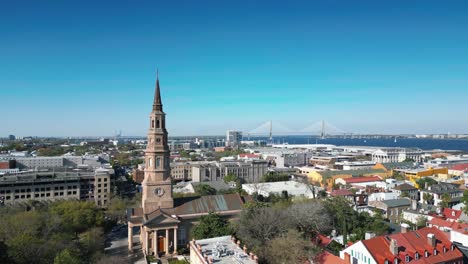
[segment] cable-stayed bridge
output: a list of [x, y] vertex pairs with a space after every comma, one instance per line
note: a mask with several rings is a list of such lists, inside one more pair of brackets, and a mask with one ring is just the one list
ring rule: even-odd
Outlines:
[[324, 121], [318, 121], [307, 126], [301, 129], [293, 129], [277, 121], [267, 121], [263, 123], [257, 127], [247, 132], [243, 132], [244, 136], [267, 136], [271, 139], [273, 135], [317, 135], [322, 137], [326, 137], [328, 135], [342, 135], [351, 134], [341, 129], [330, 123], [323, 120]]

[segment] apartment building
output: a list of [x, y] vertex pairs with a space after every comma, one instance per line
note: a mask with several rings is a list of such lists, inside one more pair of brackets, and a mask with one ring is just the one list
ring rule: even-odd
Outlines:
[[58, 172], [54, 171], [40, 172], [31, 172], [0, 177], [0, 198], [5, 204], [21, 202], [30, 200], [47, 201], [51, 201], [61, 199], [94, 200], [96, 205], [105, 207], [108, 204], [110, 191], [110, 176], [114, 172], [111, 170], [101, 169], [96, 171], [90, 170], [85, 170], [70, 172]]
[[260, 181], [261, 177], [265, 175], [268, 171], [268, 162], [263, 160], [253, 160], [244, 162], [238, 161], [212, 162], [199, 163], [192, 166], [192, 181], [196, 182], [211, 181], [216, 181], [221, 180], [227, 175], [232, 174], [242, 179], [246, 182], [256, 182]]

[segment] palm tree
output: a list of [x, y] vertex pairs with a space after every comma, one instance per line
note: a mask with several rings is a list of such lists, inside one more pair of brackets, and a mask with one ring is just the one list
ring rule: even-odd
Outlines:
[[451, 196], [447, 193], [446, 193], [442, 195], [440, 205], [441, 209], [449, 207], [449, 203], [451, 202]]
[[426, 193], [426, 191], [423, 195], [423, 199], [426, 203], [427, 204], [432, 204], [434, 199], [433, 195], [429, 193]]

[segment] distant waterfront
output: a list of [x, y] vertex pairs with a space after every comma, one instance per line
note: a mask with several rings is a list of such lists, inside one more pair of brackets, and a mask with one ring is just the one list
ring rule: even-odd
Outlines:
[[[371, 146], [394, 147], [413, 147], [420, 148], [424, 150], [442, 149], [443, 150], [459, 150], [464, 152], [468, 152], [468, 140], [454, 139], [426, 139], [404, 138], [398, 138], [396, 143], [394, 139], [377, 139], [337, 138], [327, 138], [323, 139], [313, 136], [275, 136], [273, 139], [275, 144], [287, 143], [290, 144], [330, 144], [340, 146]], [[269, 139], [265, 137], [251, 137], [251, 140], [256, 140], [260, 139], [265, 140]], [[243, 140], [247, 140], [245, 136]]]

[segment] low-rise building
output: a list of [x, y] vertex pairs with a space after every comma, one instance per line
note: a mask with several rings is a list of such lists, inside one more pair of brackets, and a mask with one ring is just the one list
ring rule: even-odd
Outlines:
[[402, 215], [403, 211], [404, 210], [410, 208], [411, 204], [411, 200], [404, 198], [400, 199], [397, 199], [381, 201], [375, 201], [369, 202], [369, 206], [382, 210], [384, 217], [388, 219], [391, 223], [399, 223], [400, 219], [400, 215]]
[[434, 206], [439, 206], [445, 193], [450, 197], [450, 202], [448, 203], [449, 207], [459, 203], [463, 195], [463, 190], [459, 189], [459, 186], [455, 184], [445, 183], [439, 182], [441, 183], [435, 184], [430, 186], [425, 189], [420, 190], [420, 203], [428, 203], [425, 200], [425, 194], [429, 194], [433, 198], [431, 204], [436, 205]]
[[376, 162], [370, 161], [344, 161], [340, 162], [335, 162], [334, 167], [335, 169], [342, 170], [363, 170], [372, 169], [376, 164]]
[[393, 191], [397, 193], [399, 196], [403, 197], [408, 197], [413, 200], [418, 200], [419, 198], [419, 193], [417, 188], [407, 183], [403, 183], [403, 184], [398, 185], [393, 188]]
[[408, 169], [403, 169], [395, 170], [405, 174], [404, 175], [411, 181], [414, 182], [423, 177], [433, 176], [437, 176], [439, 174], [448, 174], [448, 169], [444, 167], [439, 167], [441, 168], [424, 168]]
[[336, 180], [336, 179], [341, 178], [347, 178], [363, 176], [379, 176], [383, 178], [387, 175], [385, 171], [381, 169], [377, 170], [370, 169], [372, 170], [353, 170], [345, 171], [341, 170], [331, 171], [322, 171], [314, 170], [307, 173], [309, 181], [318, 183], [322, 184], [322, 186], [326, 185], [328, 186], [332, 186]]
[[225, 264], [236, 264], [240, 263], [249, 264], [256, 264], [258, 261], [258, 257], [245, 246], [241, 245], [240, 241], [238, 242], [229, 236], [218, 237], [198, 240], [194, 240], [189, 243], [190, 253], [190, 264], [210, 264], [214, 263]]
[[416, 162], [421, 162], [422, 158], [423, 151], [421, 149], [413, 148], [380, 148], [372, 153], [372, 161], [383, 163], [392, 163], [401, 162], [409, 160]]
[[257, 193], [265, 197], [268, 197], [272, 194], [282, 195], [284, 191], [290, 196], [303, 197], [311, 199], [315, 197], [322, 188], [294, 181], [283, 181], [281, 182], [272, 182], [260, 183], [246, 184], [242, 184], [242, 189], [246, 191], [250, 195]]
[[171, 176], [174, 181], [188, 181], [192, 179], [192, 169], [193, 163], [191, 162], [174, 162], [170, 164], [171, 170]]
[[337, 184], [348, 185], [359, 187], [373, 186], [386, 188], [386, 183], [383, 181], [381, 177], [377, 176], [370, 176], [368, 177], [357, 177], [339, 178], [335, 180], [336, 185]]
[[238, 161], [214, 162], [209, 162], [194, 164], [192, 167], [192, 181], [196, 182], [213, 181], [219, 181], [224, 179], [224, 177], [231, 174], [241, 179], [245, 182], [259, 182], [264, 175], [268, 172], [268, 162], [263, 160], [255, 160], [251, 161], [244, 161], [246, 162]]
[[340, 258], [344, 259], [347, 263], [366, 264], [391, 264], [414, 263], [454, 263], [459, 264], [463, 263], [463, 254], [447, 237], [443, 232], [434, 227], [426, 227], [416, 231], [408, 232], [405, 231], [401, 233], [391, 235], [374, 237], [370, 239], [357, 242], [340, 252]]

